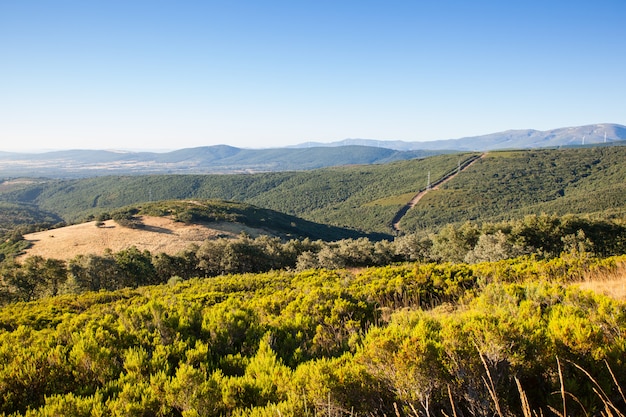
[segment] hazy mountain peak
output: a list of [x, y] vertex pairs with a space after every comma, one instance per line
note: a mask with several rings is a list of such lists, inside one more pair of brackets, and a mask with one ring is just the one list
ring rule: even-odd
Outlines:
[[519, 149], [583, 145], [604, 143], [606, 138], [607, 143], [626, 140], [626, 126], [609, 123], [604, 123], [573, 127], [558, 128], [545, 131], [530, 129], [514, 129], [483, 135], [431, 141], [414, 141], [359, 139], [347, 139], [330, 143], [307, 142], [296, 147], [326, 146], [344, 146], [348, 144], [357, 144], [365, 146], [382, 147], [398, 150], [439, 150], [443, 149], [463, 151], [481, 151], [514, 148]]

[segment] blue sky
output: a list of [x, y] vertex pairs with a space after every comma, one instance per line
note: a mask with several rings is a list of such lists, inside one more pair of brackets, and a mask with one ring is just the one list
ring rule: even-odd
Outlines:
[[626, 124], [626, 2], [622, 0], [568, 1], [393, 1], [323, 1], [198, 1], [124, 0], [62, 1], [0, 0], [0, 150], [68, 149], [168, 149], [219, 144], [254, 148], [284, 146], [310, 141], [326, 142], [350, 138], [415, 141], [456, 138], [513, 129], [546, 129], [606, 122]]

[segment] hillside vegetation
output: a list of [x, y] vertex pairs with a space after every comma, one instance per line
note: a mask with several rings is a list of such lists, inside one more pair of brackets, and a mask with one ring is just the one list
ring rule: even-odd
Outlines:
[[[626, 253], [626, 224], [574, 217], [528, 216], [521, 220], [478, 225], [468, 222], [458, 227], [447, 225], [438, 232], [426, 236], [419, 234], [404, 235], [391, 240], [371, 240], [365, 237], [327, 241], [267, 234], [268, 230], [251, 228], [242, 223], [224, 221], [225, 217], [237, 216], [225, 209], [229, 204], [180, 203], [148, 205], [147, 213], [166, 208], [170, 211], [191, 206], [198, 207], [198, 212], [212, 215], [213, 219], [198, 223], [173, 222], [171, 218], [139, 216], [125, 210], [114, 214], [114, 221], [99, 221], [26, 235], [27, 241], [18, 240], [0, 245], [0, 304], [21, 301], [30, 301], [54, 295], [116, 289], [177, 281], [199, 276], [205, 277], [236, 273], [287, 270], [358, 268], [388, 265], [405, 261], [472, 263], [505, 260], [529, 255], [537, 259], [552, 259], [566, 253], [582, 262], [589, 258], [614, 256]], [[34, 246], [25, 249], [24, 244], [33, 240]], [[240, 230], [241, 234], [234, 236], [234, 230]], [[135, 208], [131, 212], [141, 212]]]
[[314, 221], [341, 227], [350, 227], [364, 231], [390, 233], [389, 224], [395, 213], [417, 189], [425, 187], [429, 170], [434, 178], [441, 176], [456, 166], [462, 155], [446, 156], [399, 162], [381, 165], [368, 165], [317, 170], [313, 171], [231, 175], [192, 175], [101, 177], [78, 180], [57, 180], [30, 185], [1, 194], [0, 198], [6, 201], [32, 204], [44, 210], [52, 210], [70, 223], [104, 211], [142, 202], [176, 199], [218, 199], [244, 202]]
[[528, 415], [611, 415], [625, 415], [621, 386], [625, 388], [626, 304], [568, 285], [589, 273], [610, 274], [623, 269], [625, 258], [589, 259], [567, 256], [547, 261], [523, 259], [477, 264], [405, 264], [351, 272], [344, 270], [315, 270], [226, 276], [208, 279], [194, 279], [157, 286], [47, 298], [36, 302], [11, 304], [0, 309], [0, 411], [1, 415], [30, 416], [70, 415], [75, 416], [331, 416]]
[[[626, 416], [626, 303], [601, 292], [594, 282], [623, 284], [626, 270], [625, 175], [626, 148], [605, 148], [488, 153], [459, 173], [456, 167], [479, 154], [449, 155], [382, 165], [254, 175], [110, 177], [65, 181], [8, 181], [0, 189], [4, 207], [33, 207], [20, 218], [6, 217], [20, 227], [5, 233], [0, 249], [0, 416], [358, 416], [548, 416]], [[14, 254], [29, 250], [21, 237], [26, 228], [46, 227], [27, 222], [46, 212], [68, 221], [88, 218], [94, 222], [80, 227], [123, 229], [173, 235], [176, 231], [145, 220], [154, 217], [181, 227], [225, 224], [245, 226], [259, 234], [215, 235], [173, 254], [134, 247], [60, 258]], [[429, 171], [433, 182], [451, 173], [457, 174], [427, 194], [401, 221], [403, 233], [393, 237], [364, 231], [386, 231], [393, 216], [425, 185]], [[198, 197], [224, 195], [232, 202]], [[307, 221], [287, 213], [303, 213]], [[313, 223], [317, 217], [330, 226]]]
[[[32, 184], [0, 193], [0, 200], [14, 204], [26, 204], [48, 213], [53, 213], [68, 222], [73, 222], [117, 208], [142, 202], [172, 199], [219, 199], [243, 202], [304, 218], [310, 221], [369, 232], [392, 233], [391, 222], [397, 212], [418, 192], [426, 188], [429, 171], [433, 181], [456, 169], [458, 163], [478, 154], [437, 155], [425, 159], [396, 162], [387, 164], [332, 168], [309, 171], [258, 174], [103, 177], [78, 180], [58, 180]], [[588, 148], [492, 152], [437, 190], [428, 193], [400, 224], [402, 230], [407, 233], [423, 230], [433, 230], [451, 222], [504, 220], [519, 218], [527, 214], [595, 214], [601, 216], [623, 217], [626, 198], [626, 146]]]
[[604, 217], [623, 217], [626, 212], [626, 148], [618, 147], [597, 147], [576, 149], [498, 152], [491, 152], [471, 167], [436, 191], [428, 193], [415, 208], [407, 213], [402, 226], [408, 230], [469, 220], [492, 221], [502, 219], [520, 218], [528, 214], [550, 213], [559, 215], [570, 214], [595, 213]]
[[[212, 200], [196, 200], [167, 200], [155, 202], [147, 202], [112, 211], [111, 218], [137, 215], [156, 216], [166, 216], [176, 221], [190, 224], [224, 222], [235, 223], [264, 231], [267, 235], [285, 238], [303, 238], [320, 239], [329, 241], [350, 238], [366, 237], [379, 238], [385, 237], [377, 234], [368, 234], [353, 230], [309, 221], [277, 211], [239, 202]], [[106, 217], [107, 212], [99, 216]]]

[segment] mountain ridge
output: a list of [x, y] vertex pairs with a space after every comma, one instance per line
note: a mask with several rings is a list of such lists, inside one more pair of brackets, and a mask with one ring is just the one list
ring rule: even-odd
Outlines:
[[[204, 146], [180, 149], [164, 153], [103, 150], [67, 150], [38, 153], [22, 153], [0, 152], [0, 177], [38, 177], [75, 178], [108, 175], [171, 174], [247, 173], [308, 170], [336, 166], [378, 164], [458, 152], [481, 152], [506, 149], [527, 149], [599, 145], [626, 144], [626, 126], [606, 123], [541, 131], [531, 129], [521, 130], [510, 130], [479, 136], [424, 142], [411, 142], [364, 139], [351, 139], [323, 144], [310, 142], [291, 147], [256, 149], [239, 148], [227, 145]], [[341, 152], [336, 151], [341, 146]]]
[[445, 139], [429, 141], [413, 141], [391, 140], [365, 139], [352, 138], [329, 143], [311, 142], [296, 145], [296, 147], [327, 146], [331, 147], [348, 146], [361, 146], [386, 147], [390, 149], [406, 151], [418, 149], [431, 150], [484, 151], [503, 149], [520, 149], [598, 144], [605, 143], [605, 132], [606, 134], [606, 143], [614, 143], [626, 140], [626, 126], [613, 123], [603, 123], [571, 127], [557, 128], [543, 131], [532, 129], [513, 129], [481, 135], [469, 136], [453, 139]]
[[17, 176], [70, 178], [109, 175], [167, 174], [246, 173], [305, 170], [344, 165], [376, 164], [431, 156], [448, 152], [425, 150], [399, 151], [386, 148], [376, 148], [364, 146], [346, 146], [340, 154], [332, 147], [320, 147], [301, 149], [293, 148], [244, 149], [225, 145], [217, 145], [182, 149], [165, 153], [100, 151], [96, 150], [74, 150], [58, 151], [34, 154], [8, 153], [0, 153], [0, 176], [13, 177]]

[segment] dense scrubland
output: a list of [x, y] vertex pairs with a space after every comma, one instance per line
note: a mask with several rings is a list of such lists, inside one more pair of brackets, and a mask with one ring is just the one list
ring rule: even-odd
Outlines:
[[574, 285], [592, 276], [625, 279], [625, 259], [626, 227], [615, 222], [542, 215], [505, 223], [449, 227], [425, 238], [410, 234], [392, 241], [374, 241], [364, 238], [327, 242], [262, 236], [212, 240], [174, 256], [130, 249], [102, 256], [82, 255], [68, 262], [31, 256], [21, 263], [6, 258], [1, 267], [4, 306], [0, 311], [0, 411], [6, 415], [232, 416], [243, 415], [347, 415], [532, 415], [586, 415], [623, 413], [625, 408], [620, 389], [625, 383], [626, 303]]
[[[262, 235], [254, 238], [243, 233], [236, 238], [224, 237], [206, 240], [200, 245], [192, 245], [178, 254], [154, 253], [132, 247], [116, 252], [109, 251], [103, 255], [88, 253], [78, 255], [68, 261], [32, 256], [17, 261], [14, 257], [25, 244], [18, 235], [15, 242], [7, 241], [0, 249], [7, 251], [0, 266], [0, 304], [18, 301], [29, 301], [52, 295], [124, 288], [166, 283], [172, 280], [184, 280], [195, 277], [212, 277], [226, 274], [267, 272], [274, 270], [292, 270], [358, 268], [416, 261], [422, 263], [438, 262], [473, 263], [504, 260], [524, 256], [532, 256], [539, 259], [551, 259], [565, 253], [578, 253], [597, 258], [626, 254], [626, 225], [621, 222], [591, 219], [573, 216], [530, 215], [521, 220], [479, 224], [467, 222], [460, 226], [447, 225], [437, 233], [404, 235], [391, 240], [371, 240], [365, 237], [329, 241]], [[188, 220], [213, 216], [217, 220], [242, 216], [239, 205], [204, 206], [199, 204], [191, 204], [194, 216], [183, 210], [176, 213]], [[142, 227], [133, 213], [154, 213], [167, 207], [168, 214], [190, 204], [148, 204], [144, 209], [123, 210], [112, 215], [123, 227]], [[228, 207], [235, 209], [229, 213]]]
[[[608, 148], [490, 153], [427, 197], [403, 219], [401, 235], [384, 234], [392, 217], [424, 183], [426, 173], [438, 179], [475, 154], [454, 155], [368, 167], [337, 168], [312, 172], [233, 176], [126, 177], [54, 182], [43, 180], [4, 184], [0, 194], [7, 208], [6, 219], [22, 228], [6, 228], [0, 250], [0, 415], [29, 416], [492, 416], [622, 416], [626, 414], [626, 303], [617, 296], [594, 291], [594, 281], [626, 279], [625, 148]], [[142, 228], [139, 215], [165, 215], [182, 222], [230, 221], [266, 227], [269, 235], [211, 239], [177, 254], [152, 253], [132, 247], [103, 255], [84, 254], [68, 261], [38, 257], [14, 258], [27, 246], [21, 235], [42, 215], [48, 225], [59, 219], [114, 219], [122, 227]], [[232, 200], [257, 199], [258, 205], [202, 200], [227, 193]], [[306, 221], [292, 216], [306, 211], [307, 203], [311, 209]], [[259, 208], [273, 206], [291, 215]], [[183, 200], [146, 202], [167, 197]], [[328, 226], [312, 223], [324, 218]]]
[[0, 310], [0, 412], [13, 415], [44, 416], [57, 415], [182, 416], [379, 415], [523, 415], [525, 410], [545, 415], [621, 415], [625, 408], [619, 387], [625, 386], [626, 304], [570, 284], [590, 273], [607, 274], [624, 271], [624, 257], [596, 259], [570, 253], [548, 260], [525, 258], [475, 264], [408, 264], [352, 270], [314, 270], [235, 275], [201, 279], [173, 280], [164, 285], [50, 297], [35, 302], [10, 304]]

